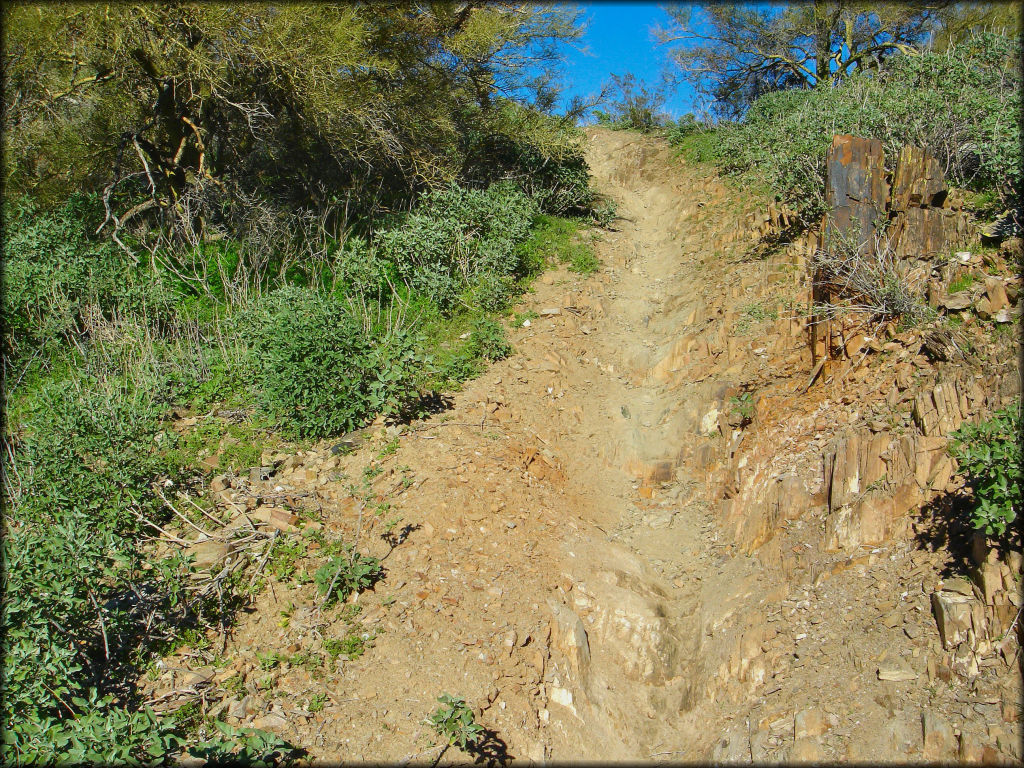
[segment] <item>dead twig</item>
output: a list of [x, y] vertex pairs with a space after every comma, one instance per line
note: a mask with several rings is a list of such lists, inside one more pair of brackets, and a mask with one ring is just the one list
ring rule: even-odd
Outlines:
[[274, 547], [280, 532], [281, 531], [275, 530], [269, 541], [269, 542], [257, 567], [250, 580], [249, 584], [250, 588], [254, 585], [256, 580], [262, 572]]
[[89, 590], [88, 595], [97, 613], [100, 625], [104, 645], [105, 659], [109, 662], [110, 655], [107, 635], [104, 618], [100, 609], [91, 590]]
[[187, 541], [175, 536], [159, 526], [153, 523], [134, 510], [131, 511], [139, 521], [151, 527], [159, 532], [165, 537], [163, 540], [184, 546], [189, 546], [190, 542]]
[[217, 534], [212, 534], [196, 525], [182, 513], [176, 509], [159, 488], [156, 484], [154, 487], [157, 493], [171, 511], [184, 522], [204, 536], [208, 539], [225, 540], [225, 537]]

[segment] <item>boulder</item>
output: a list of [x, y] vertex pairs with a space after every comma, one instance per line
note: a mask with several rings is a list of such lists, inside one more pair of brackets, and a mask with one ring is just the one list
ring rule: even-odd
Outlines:
[[825, 714], [820, 708], [810, 708], [796, 713], [794, 720], [794, 736], [796, 740], [816, 736], [820, 736], [829, 730], [829, 724]]
[[949, 758], [955, 742], [953, 729], [945, 720], [930, 710], [924, 710], [921, 715], [924, 756], [926, 760], [938, 761]]
[[888, 194], [888, 186], [885, 179], [885, 159], [881, 142], [873, 139], [865, 139], [847, 135], [836, 135], [826, 157], [827, 182], [826, 189], [826, 202], [830, 211], [829, 224], [825, 231], [855, 238], [864, 252], [873, 252], [875, 244], [875, 222], [884, 216]]
[[570, 609], [552, 600], [549, 605], [554, 618], [554, 644], [565, 656], [576, 674], [584, 678], [588, 673], [590, 661], [590, 650], [587, 632], [580, 618]]
[[895, 211], [905, 211], [912, 207], [943, 207], [948, 193], [943, 171], [939, 161], [923, 149], [908, 145], [903, 147], [898, 158], [893, 178], [890, 208]]
[[955, 226], [946, 213], [939, 209], [912, 207], [904, 212], [899, 213], [890, 228], [890, 243], [897, 258], [902, 260], [910, 257], [927, 258], [946, 252], [951, 238], [949, 230]]
[[797, 739], [789, 749], [787, 755], [787, 762], [796, 763], [802, 763], [821, 764], [826, 761], [826, 756], [817, 740], [811, 739]]

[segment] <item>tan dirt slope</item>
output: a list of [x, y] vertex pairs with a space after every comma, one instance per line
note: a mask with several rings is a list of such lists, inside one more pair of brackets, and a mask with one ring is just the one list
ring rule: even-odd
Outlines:
[[[941, 645], [929, 600], [952, 557], [942, 543], [927, 545], [911, 523], [891, 526], [882, 541], [829, 546], [821, 456], [841, 430], [878, 417], [858, 391], [888, 391], [853, 368], [807, 388], [811, 362], [803, 319], [794, 316], [806, 296], [806, 267], [799, 249], [759, 261], [741, 258], [752, 242], [749, 220], [760, 204], [678, 158], [658, 139], [591, 129], [587, 154], [597, 186], [618, 202], [621, 219], [594, 242], [603, 268], [589, 279], [559, 269], [544, 276], [520, 308], [540, 315], [510, 334], [516, 353], [455, 394], [450, 408], [428, 420], [376, 435], [350, 455], [334, 455], [331, 442], [283, 460], [265, 484], [234, 479], [224, 498], [278, 497], [304, 512], [298, 525], [352, 541], [358, 527], [361, 550], [385, 558], [386, 577], [348, 608], [319, 611], [313, 585], [274, 579], [233, 632], [209, 690], [229, 722], [277, 731], [320, 761], [429, 762], [440, 753], [440, 742], [425, 721], [443, 692], [466, 698], [489, 733], [481, 752], [492, 761], [559, 762], [574, 760], [902, 761], [1019, 758], [1019, 667], [996, 654], [967, 682], [949, 671], [954, 659]], [[361, 515], [349, 487], [369, 463], [380, 469], [373, 492], [391, 508], [383, 516]], [[324, 641], [355, 635], [369, 639], [360, 658], [328, 660]], [[203, 655], [186, 648], [170, 666], [199, 667]], [[275, 651], [292, 661], [262, 668], [256, 655]], [[176, 685], [165, 673], [153, 686], [155, 696]], [[384, 523], [397, 515], [403, 518], [387, 539]], [[452, 747], [441, 763], [468, 759]]]

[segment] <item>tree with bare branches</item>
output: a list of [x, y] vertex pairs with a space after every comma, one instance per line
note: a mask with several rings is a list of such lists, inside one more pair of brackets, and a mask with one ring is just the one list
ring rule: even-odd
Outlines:
[[[58, 200], [75, 190], [103, 188], [109, 214], [107, 223], [115, 233], [134, 218], [175, 218], [195, 190], [237, 201], [253, 196], [311, 208], [339, 195], [366, 201], [382, 195], [401, 201], [417, 190], [453, 181], [461, 173], [468, 112], [475, 127], [501, 131], [495, 103], [505, 99], [542, 104], [552, 101], [553, 77], [543, 75], [559, 63], [559, 41], [576, 39], [582, 32], [578, 10], [522, 3], [461, 2], [301, 4], [195, 3], [136, 4], [9, 4], [4, 6], [4, 132], [7, 190]], [[202, 227], [202, 215], [188, 220]]]
[[914, 55], [937, 36], [957, 35], [984, 22], [999, 9], [979, 9], [944, 0], [902, 3], [849, 0], [816, 0], [812, 2], [757, 6], [737, 4], [692, 4], [665, 6], [671, 22], [655, 31], [660, 43], [671, 46], [670, 56], [681, 72], [711, 102], [720, 115], [738, 118], [758, 96], [772, 91], [837, 84], [856, 70], [880, 69], [894, 55]]

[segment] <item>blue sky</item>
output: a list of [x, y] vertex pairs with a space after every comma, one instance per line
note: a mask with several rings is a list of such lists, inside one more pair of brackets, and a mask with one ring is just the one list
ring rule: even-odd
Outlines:
[[[579, 3], [590, 24], [582, 41], [587, 53], [571, 48], [567, 49], [567, 65], [565, 75], [567, 97], [596, 93], [612, 73], [621, 74], [631, 72], [639, 79], [650, 85], [657, 85], [667, 60], [667, 47], [656, 44], [651, 32], [652, 26], [668, 24], [669, 16], [657, 3], [603, 2]], [[670, 95], [664, 109], [675, 118], [693, 109], [695, 96], [691, 87], [681, 82]]]

